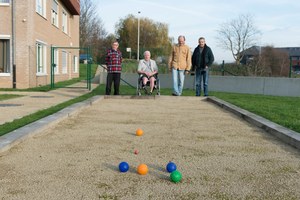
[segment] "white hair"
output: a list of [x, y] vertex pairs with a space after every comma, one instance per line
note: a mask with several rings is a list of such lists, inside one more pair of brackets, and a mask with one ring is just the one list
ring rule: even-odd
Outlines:
[[144, 57], [146, 53], [149, 53], [150, 57], [151, 55], [150, 51], [146, 50], [144, 53]]

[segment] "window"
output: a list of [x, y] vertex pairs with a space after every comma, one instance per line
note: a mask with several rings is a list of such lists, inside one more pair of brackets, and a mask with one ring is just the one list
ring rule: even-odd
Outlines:
[[76, 56], [74, 56], [73, 61], [73, 71], [74, 73], [78, 73], [78, 57]]
[[36, 49], [37, 59], [36, 64], [37, 62], [37, 74], [46, 74], [46, 45], [38, 42], [36, 44]]
[[0, 6], [9, 6], [10, 2], [10, 0], [0, 0]]
[[56, 0], [53, 0], [52, 3], [52, 12], [51, 14], [52, 24], [56, 26], [57, 28], [58, 26], [58, 4]]
[[66, 17], [68, 17], [66, 12], [64, 11], [63, 10], [62, 17], [62, 30], [64, 33], [68, 33], [68, 25], [67, 27], [68, 22], [68, 18]]
[[10, 43], [9, 39], [0, 39], [0, 73], [10, 73]]
[[46, 0], [36, 0], [36, 12], [43, 16], [44, 17], [46, 17]]
[[66, 51], [62, 51], [62, 73], [65, 74], [69, 71], [67, 69], [68, 67], [68, 53]]
[[55, 66], [54, 67], [54, 74], [58, 74], [59, 72], [59, 63], [58, 65], [59, 62], [58, 57], [59, 53], [58, 55], [58, 49], [54, 49], [54, 53], [53, 57]]

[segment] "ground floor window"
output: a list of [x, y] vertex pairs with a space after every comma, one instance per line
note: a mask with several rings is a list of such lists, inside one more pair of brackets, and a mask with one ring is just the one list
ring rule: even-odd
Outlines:
[[67, 70], [68, 68], [68, 53], [66, 51], [62, 51], [62, 73], [65, 74], [69, 71]]
[[74, 56], [73, 61], [73, 71], [74, 73], [78, 73], [78, 57], [76, 56]]
[[10, 43], [9, 39], [0, 39], [0, 73], [10, 73]]
[[54, 62], [54, 72], [55, 74], [59, 74], [59, 63], [58, 56], [59, 58], [58, 49], [54, 49], [54, 56], [53, 54], [54, 58], [53, 56]]
[[42, 43], [37, 42], [36, 45], [36, 52], [37, 56], [36, 60], [37, 58], [36, 64], [37, 62], [37, 74], [46, 74], [46, 45]]

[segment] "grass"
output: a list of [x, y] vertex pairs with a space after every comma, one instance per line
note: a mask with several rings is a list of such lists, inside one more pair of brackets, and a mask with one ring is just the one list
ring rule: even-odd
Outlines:
[[[55, 83], [55, 88], [51, 88], [51, 86], [50, 84], [42, 86], [32, 88], [24, 89], [20, 89], [4, 88], [0, 88], [0, 91], [10, 91], [29, 92], [46, 92], [54, 89], [66, 87], [73, 84], [83, 80], [86, 80], [87, 74], [87, 65], [85, 64], [80, 64], [79, 77], [80, 78], [75, 78], [65, 81], [63, 81]], [[93, 78], [95, 74], [97, 69], [98, 64], [91, 64], [91, 72]]]
[[300, 97], [289, 97], [271, 96], [263, 95], [241, 94], [231, 93], [215, 92], [210, 93], [216, 97], [239, 107], [261, 116], [267, 119], [299, 133], [300, 133], [300, 120], [299, 116], [300, 110], [299, 101], [300, 103]]
[[19, 97], [22, 97], [23, 95], [9, 94], [0, 94], [0, 101], [6, 100]]
[[11, 122], [8, 122], [2, 125], [0, 125], [0, 136], [1, 136], [14, 130], [36, 121], [42, 118], [46, 117], [59, 111], [75, 103], [81, 102], [96, 95], [100, 93], [103, 93], [104, 91], [105, 90], [99, 86], [93, 90], [89, 93], [83, 95], [73, 99], [49, 108], [47, 109], [41, 110], [35, 113], [26, 116], [20, 119], [17, 119]]

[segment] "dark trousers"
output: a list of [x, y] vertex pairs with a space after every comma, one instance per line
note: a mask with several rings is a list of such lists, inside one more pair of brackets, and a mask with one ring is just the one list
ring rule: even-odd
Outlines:
[[119, 95], [119, 90], [121, 75], [121, 73], [109, 73], [107, 74], [106, 87], [106, 95], [110, 95], [111, 91], [111, 87], [113, 81], [114, 83], [114, 95]]

